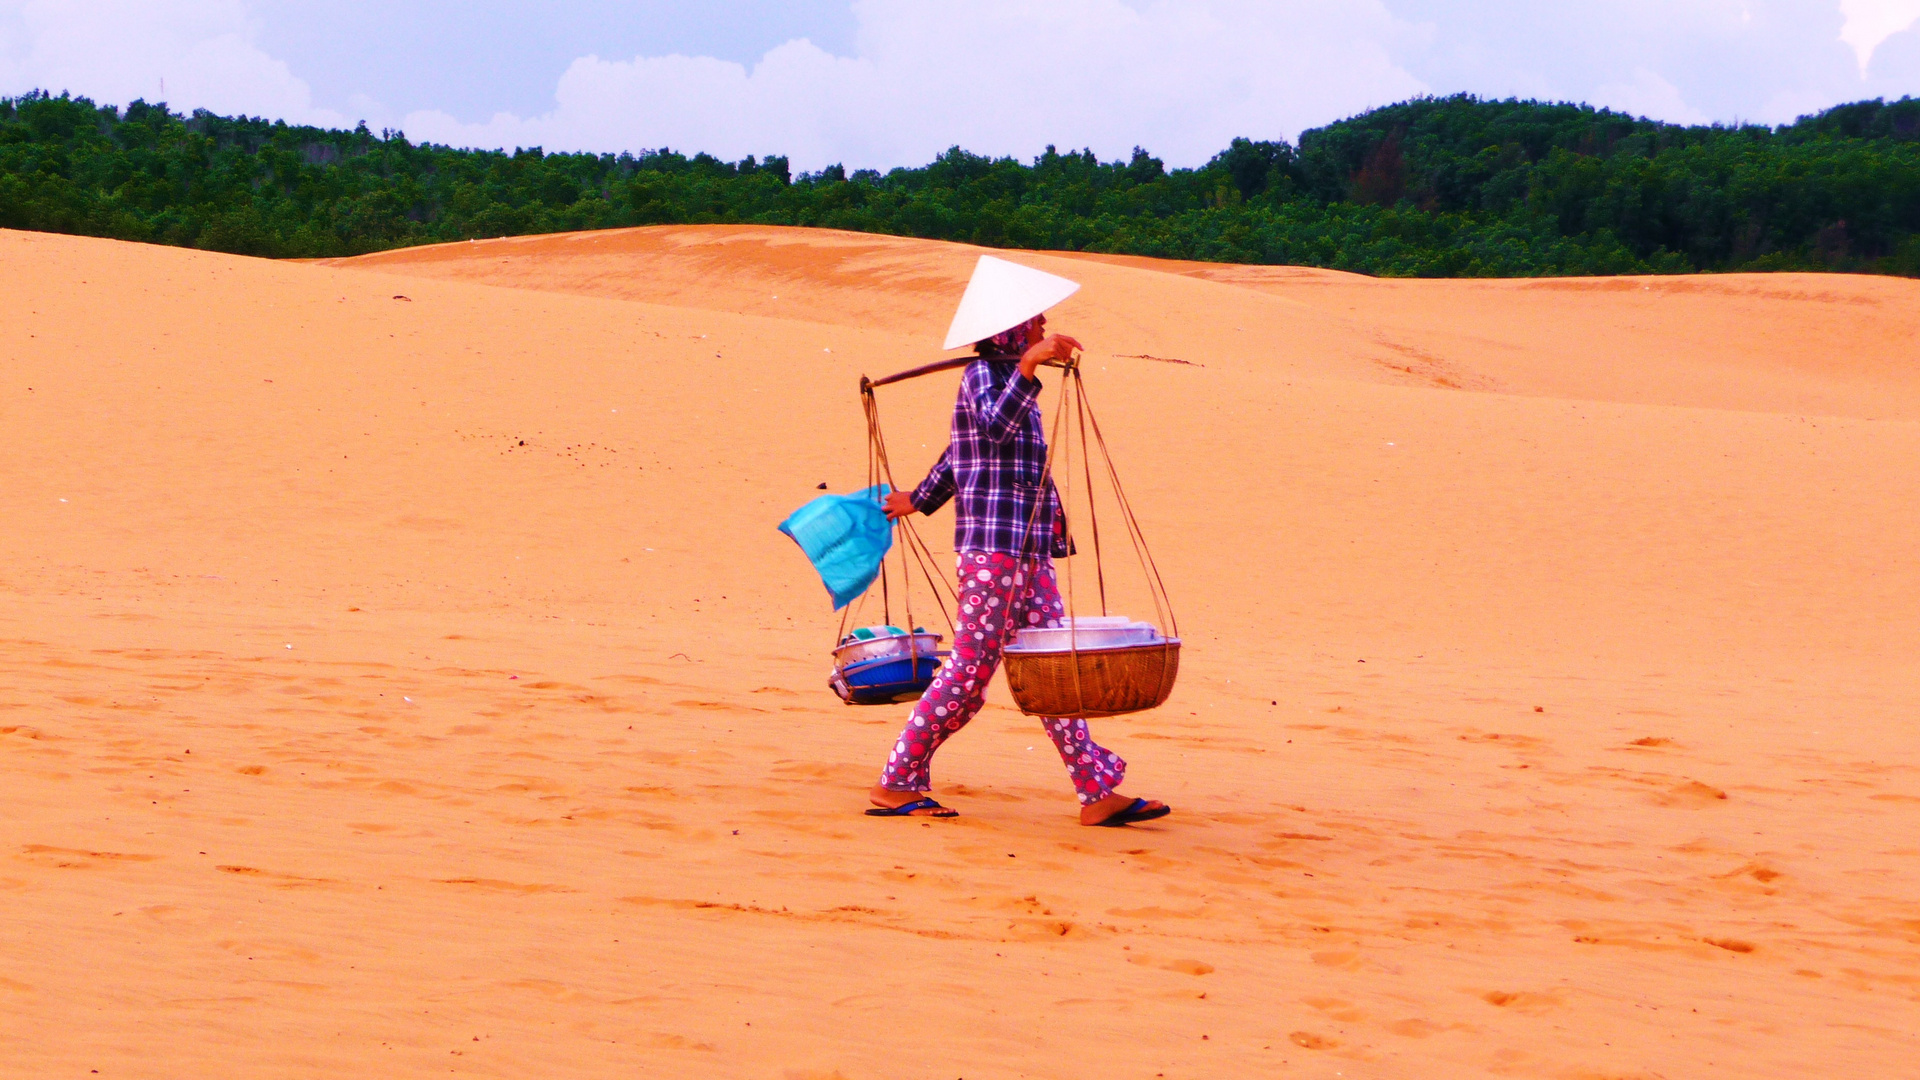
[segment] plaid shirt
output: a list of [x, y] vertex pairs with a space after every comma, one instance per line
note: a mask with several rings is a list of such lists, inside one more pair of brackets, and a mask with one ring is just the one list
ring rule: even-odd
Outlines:
[[[953, 414], [950, 445], [912, 495], [913, 506], [930, 515], [952, 498], [956, 501], [955, 551], [994, 552], [1018, 556], [1043, 553], [1064, 558], [1069, 552], [1062, 509], [1051, 479], [1047, 480], [1044, 503], [1034, 516], [1047, 450], [1038, 402], [1041, 383], [1019, 375], [1015, 357], [992, 357], [974, 361], [966, 367]], [[1031, 521], [1031, 542], [1025, 542]]]

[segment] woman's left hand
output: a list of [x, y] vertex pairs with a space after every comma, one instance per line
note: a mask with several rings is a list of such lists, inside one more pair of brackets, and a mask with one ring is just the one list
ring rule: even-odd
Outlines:
[[884, 498], [882, 505], [883, 511], [887, 517], [891, 521], [906, 517], [916, 512], [911, 497], [908, 493], [900, 491], [893, 491]]

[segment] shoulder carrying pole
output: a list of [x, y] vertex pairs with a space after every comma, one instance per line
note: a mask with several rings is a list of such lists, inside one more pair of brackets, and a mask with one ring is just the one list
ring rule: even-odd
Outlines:
[[[963, 367], [980, 357], [974, 356], [966, 356], [939, 361], [880, 378], [870, 380], [862, 375], [861, 389], [865, 392], [871, 389], [947, 370]], [[1043, 366], [1063, 368], [1068, 366], [1067, 362], [1055, 360], [1042, 361]]]

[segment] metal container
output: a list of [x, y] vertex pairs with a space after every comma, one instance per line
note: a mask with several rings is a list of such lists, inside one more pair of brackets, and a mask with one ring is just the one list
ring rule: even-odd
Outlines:
[[842, 668], [862, 661], [881, 658], [908, 658], [914, 655], [925, 657], [938, 653], [942, 635], [925, 631], [919, 631], [912, 634], [891, 635], [850, 641], [834, 649], [833, 654], [835, 668]]
[[1062, 620], [1066, 624], [1058, 628], [1033, 628], [1017, 630], [1014, 641], [1004, 650], [1009, 654], [1071, 652], [1121, 648], [1157, 644], [1166, 640], [1153, 625], [1123, 617], [1101, 616]]
[[920, 630], [911, 634], [891, 633], [871, 638], [849, 640], [833, 651], [834, 662], [828, 685], [848, 704], [863, 705], [891, 704], [917, 699], [925, 690], [950, 654], [938, 648], [943, 636]]
[[829, 687], [846, 703], [856, 705], [893, 704], [917, 699], [923, 694], [949, 656], [945, 651], [929, 655], [874, 658], [834, 669], [829, 678]]

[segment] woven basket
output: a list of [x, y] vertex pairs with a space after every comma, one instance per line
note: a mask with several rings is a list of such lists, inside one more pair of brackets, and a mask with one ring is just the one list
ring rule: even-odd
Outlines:
[[[1179, 670], [1180, 641], [1173, 639], [1158, 643], [1073, 652], [1004, 652], [1004, 664], [1008, 683], [1018, 708], [1027, 715], [1068, 718], [1093, 718], [1113, 716], [1155, 708], [1167, 701]], [[1077, 685], [1073, 666], [1077, 657], [1079, 672]]]

